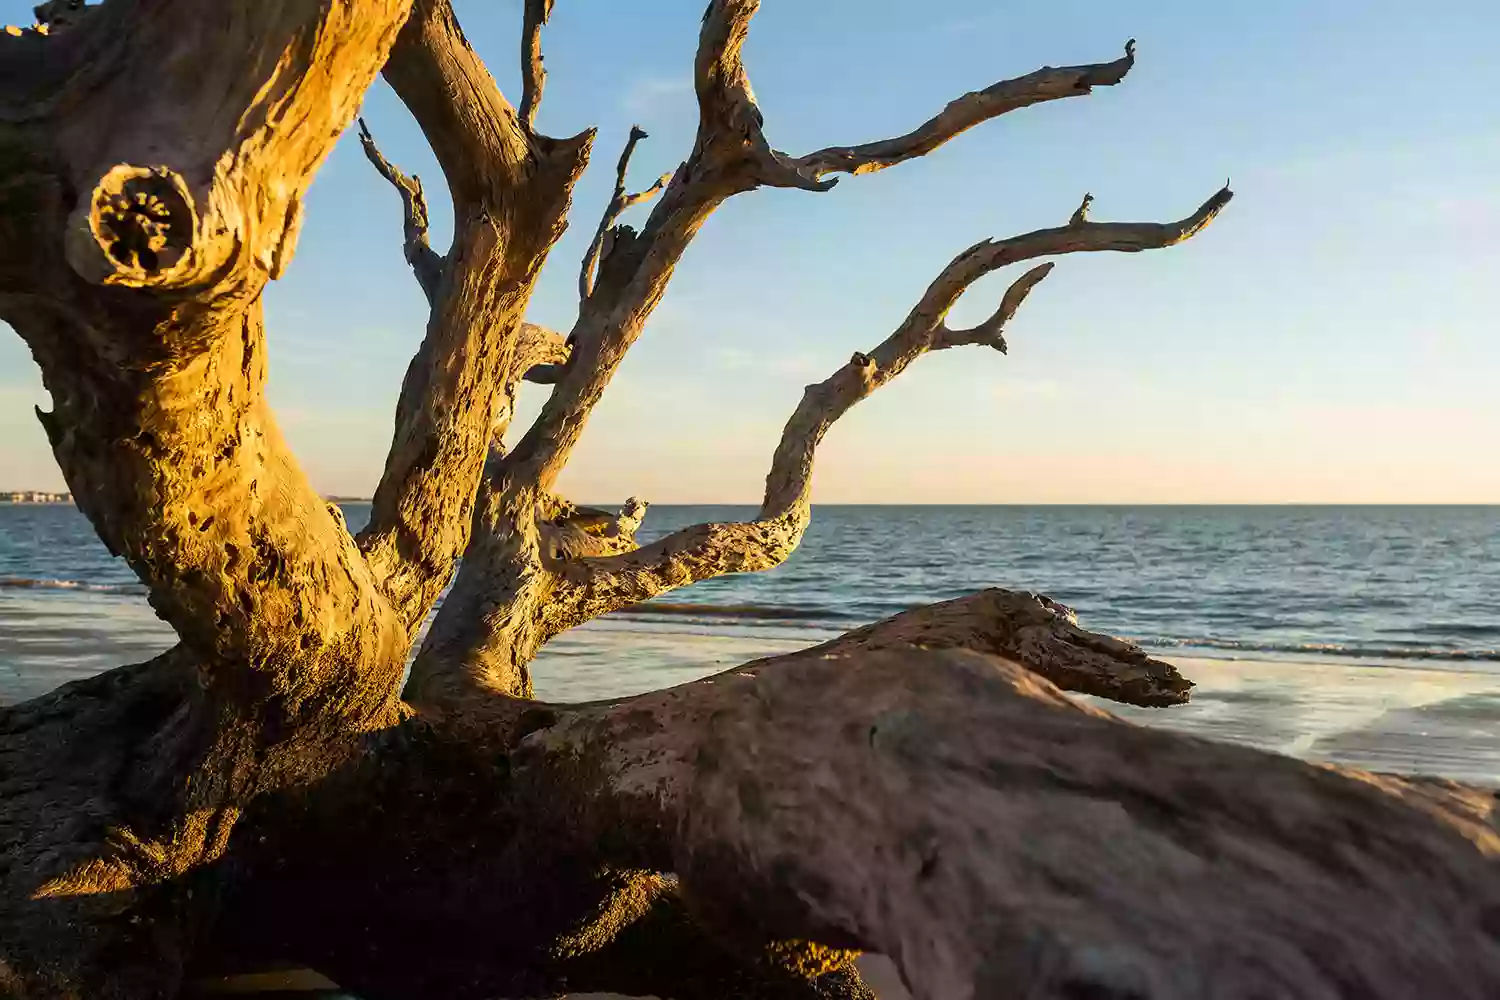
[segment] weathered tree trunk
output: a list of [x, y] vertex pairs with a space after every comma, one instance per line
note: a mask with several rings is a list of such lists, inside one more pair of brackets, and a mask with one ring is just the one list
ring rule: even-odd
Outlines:
[[[1081, 630], [1064, 607], [1002, 590], [913, 611], [818, 647], [640, 698], [572, 706], [534, 702], [528, 664], [549, 638], [592, 618], [713, 575], [767, 569], [788, 557], [807, 528], [814, 450], [837, 417], [930, 351], [978, 344], [1006, 351], [1003, 329], [1053, 264], [1020, 275], [985, 323], [954, 331], [944, 317], [973, 281], [1005, 265], [1073, 252], [1159, 249], [1194, 235], [1230, 201], [1227, 188], [1175, 224], [1091, 222], [1086, 199], [1063, 226], [972, 246], [945, 267], [890, 336], [808, 390], [782, 433], [755, 521], [694, 526], [637, 549], [641, 503], [615, 516], [580, 509], [552, 491], [592, 412], [700, 227], [724, 200], [766, 185], [815, 190], [931, 152], [963, 130], [1016, 109], [1120, 83], [1135, 59], [1037, 71], [963, 96], [906, 136], [790, 157], [769, 146], [740, 56], [756, 0], [713, 0], [705, 14], [695, 69], [701, 123], [688, 160], [636, 195], [625, 184], [636, 128], [618, 162], [616, 188], [579, 272], [580, 316], [566, 337], [522, 321], [534, 282], [564, 224], [594, 133], [554, 140], [536, 130], [548, 0], [525, 3], [520, 111], [507, 102], [461, 33], [447, 0], [115, 0], [49, 14], [49, 30], [0, 35], [0, 311], [31, 348], [54, 404], [42, 417], [64, 475], [105, 545], [135, 570], [182, 644], [151, 662], [120, 668], [0, 713], [0, 997], [173, 998], [196, 977], [272, 959], [302, 961], [375, 998], [535, 996], [595, 988], [680, 997], [868, 997], [850, 961], [862, 949], [890, 955], [918, 997], [1493, 996], [1500, 987], [1500, 905], [1492, 795], [1454, 785], [1338, 771], [1126, 724], [1067, 700], [1058, 687], [1148, 706], [1183, 702], [1191, 684], [1129, 644]], [[381, 69], [435, 149], [455, 208], [454, 245], [441, 255], [428, 244], [426, 193], [361, 130], [366, 155], [401, 195], [403, 250], [432, 312], [396, 406], [392, 444], [368, 525], [356, 539], [300, 472], [267, 407], [260, 292], [291, 260], [304, 191]], [[552, 386], [541, 414], [509, 454], [500, 445], [520, 382]], [[403, 668], [420, 625], [452, 582], [402, 690]], [[654, 201], [640, 232], [618, 220]]]

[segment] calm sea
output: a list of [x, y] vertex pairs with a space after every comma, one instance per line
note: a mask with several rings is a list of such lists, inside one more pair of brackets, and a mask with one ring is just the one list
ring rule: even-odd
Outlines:
[[[997, 586], [1038, 591], [1074, 607], [1086, 627], [1128, 637], [1167, 655], [1232, 659], [1293, 660], [1500, 674], [1500, 507], [1129, 507], [819, 506], [802, 545], [786, 564], [770, 572], [708, 581], [662, 597], [645, 609], [611, 616], [600, 628], [637, 633], [647, 644], [733, 637], [740, 642], [715, 649], [791, 648], [917, 605]], [[0, 702], [34, 694], [59, 682], [163, 649], [171, 636], [145, 605], [143, 589], [121, 561], [110, 558], [81, 514], [66, 506], [0, 506]], [[644, 541], [696, 520], [749, 518], [752, 507], [652, 507], [640, 535]], [[571, 693], [604, 694], [650, 686], [648, 677], [611, 681], [601, 672], [597, 682], [575, 681]], [[550, 654], [584, 661], [603, 655], [598, 644], [572, 647], [560, 640]], [[352, 503], [344, 509], [350, 527], [362, 525], [369, 507]], [[577, 662], [580, 679], [600, 664]]]

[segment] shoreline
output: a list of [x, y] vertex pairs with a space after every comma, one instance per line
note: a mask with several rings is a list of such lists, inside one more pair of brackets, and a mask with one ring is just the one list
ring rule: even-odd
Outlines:
[[[1077, 696], [1123, 719], [1324, 762], [1373, 770], [1428, 773], [1485, 784], [1500, 783], [1500, 666], [1491, 661], [1426, 661], [1355, 660], [1325, 656], [1259, 656], [1145, 647], [1155, 656], [1173, 663], [1195, 686], [1188, 704], [1165, 709], [1145, 709]], [[574, 702], [623, 697], [689, 682], [752, 660], [805, 648], [838, 634], [834, 630], [772, 624], [668, 622], [605, 618], [556, 637], [532, 666], [539, 699]], [[0, 594], [0, 705], [12, 704], [125, 663], [142, 662], [170, 647], [176, 637], [137, 596], [50, 591], [44, 598], [23, 590]]]

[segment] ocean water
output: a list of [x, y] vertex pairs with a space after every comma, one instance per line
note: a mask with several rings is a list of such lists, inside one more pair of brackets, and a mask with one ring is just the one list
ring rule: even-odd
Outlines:
[[[787, 563], [771, 572], [712, 580], [664, 597], [656, 614], [631, 616], [663, 622], [675, 614], [697, 621], [737, 620], [786, 628], [845, 628], [885, 617], [912, 606], [963, 595], [989, 585], [1042, 592], [1076, 609], [1086, 627], [1132, 638], [1156, 650], [1229, 657], [1361, 660], [1500, 664], [1500, 507], [1163, 507], [852, 506], [818, 508], [803, 544]], [[646, 540], [698, 519], [751, 517], [751, 508], [652, 508], [641, 537]]]
[[[1500, 507], [1308, 507], [820, 506], [799, 550], [776, 570], [706, 581], [607, 619], [614, 630], [725, 637], [802, 644], [920, 605], [994, 586], [1038, 591], [1075, 608], [1086, 627], [1127, 637], [1164, 654], [1212, 658], [1345, 662], [1500, 673]], [[168, 636], [144, 604], [144, 590], [122, 561], [110, 557], [85, 519], [71, 506], [0, 505], [0, 662], [20, 654], [55, 657], [60, 672], [101, 667], [90, 659], [96, 649], [115, 646], [155, 650]], [[695, 521], [752, 517], [752, 507], [652, 507], [639, 535], [644, 542]], [[352, 503], [343, 508], [352, 529], [364, 523], [369, 507]]]

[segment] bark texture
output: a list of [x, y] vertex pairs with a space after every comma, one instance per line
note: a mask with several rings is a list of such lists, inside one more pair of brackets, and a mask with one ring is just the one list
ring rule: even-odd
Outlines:
[[[0, 314], [29, 345], [54, 403], [41, 417], [67, 482], [106, 546], [130, 565], [182, 642], [168, 653], [0, 710], [0, 997], [176, 998], [197, 978], [275, 959], [305, 962], [373, 999], [528, 997], [599, 988], [677, 998], [869, 998], [851, 959], [865, 949], [891, 956], [917, 997], [1487, 997], [1500, 990], [1500, 897], [1493, 795], [1454, 784], [1341, 771], [1132, 726], [1068, 700], [1065, 689], [1152, 707], [1184, 702], [1192, 684], [1130, 644], [1083, 630], [1068, 609], [1037, 595], [994, 590], [903, 614], [815, 648], [635, 699], [555, 706], [533, 700], [529, 662], [549, 639], [586, 621], [702, 579], [779, 565], [807, 530], [814, 452], [836, 420], [927, 352], [973, 345], [1007, 351], [1007, 326], [1053, 262], [1016, 276], [989, 319], [967, 330], [949, 327], [947, 313], [976, 280], [1004, 266], [1072, 253], [1163, 249], [1198, 233], [1231, 199], [1227, 187], [1177, 223], [1092, 222], [1088, 195], [1062, 226], [973, 245], [945, 266], [890, 335], [805, 391], [772, 456], [761, 511], [748, 523], [695, 525], [638, 548], [644, 500], [603, 512], [557, 495], [557, 477], [696, 234], [721, 203], [764, 186], [826, 192], [836, 181], [927, 155], [967, 129], [1015, 110], [1121, 83], [1136, 58], [1036, 71], [962, 96], [904, 135], [793, 156], [772, 148], [741, 57], [756, 0], [712, 0], [693, 65], [700, 118], [693, 147], [677, 170], [631, 194], [629, 163], [645, 132], [633, 128], [579, 275], [578, 317], [565, 334], [524, 321], [527, 304], [590, 156], [593, 130], [555, 139], [537, 131], [550, 0], [522, 4], [519, 105], [509, 103], [461, 31], [448, 0], [112, 1], [96, 8], [62, 0], [38, 9], [38, 27], [0, 36]], [[368, 525], [355, 538], [299, 470], [266, 403], [261, 291], [290, 264], [307, 185], [377, 72], [383, 72], [435, 150], [455, 213], [453, 245], [431, 247], [424, 185], [384, 155], [363, 121], [358, 141], [400, 199], [401, 246], [431, 313], [395, 406], [392, 441]], [[523, 381], [551, 387], [538, 417], [509, 452], [504, 438]]]

